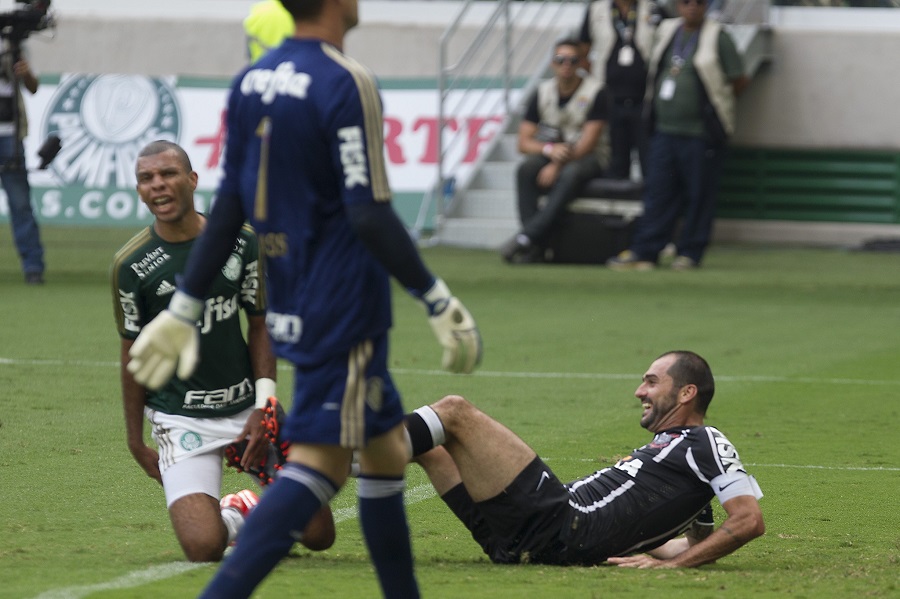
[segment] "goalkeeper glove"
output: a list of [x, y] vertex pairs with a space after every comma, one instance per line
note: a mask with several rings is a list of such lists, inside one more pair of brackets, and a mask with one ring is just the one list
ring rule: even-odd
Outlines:
[[482, 353], [482, 340], [474, 320], [469, 312], [457, 298], [451, 294], [445, 283], [437, 278], [434, 284], [421, 298], [429, 313], [429, 322], [436, 337], [444, 349], [442, 367], [446, 370], [456, 373], [471, 373], [481, 361]]
[[129, 351], [131, 359], [127, 367], [138, 383], [150, 389], [159, 389], [171, 379], [177, 365], [177, 374], [180, 379], [188, 379], [193, 372], [199, 359], [199, 335], [196, 325], [203, 308], [203, 302], [177, 290], [173, 296], [168, 308], [160, 313], [148, 324], [142, 330]]

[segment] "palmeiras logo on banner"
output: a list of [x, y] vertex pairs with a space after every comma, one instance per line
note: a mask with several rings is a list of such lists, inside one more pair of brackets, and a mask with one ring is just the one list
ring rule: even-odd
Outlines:
[[166, 79], [132, 75], [74, 75], [61, 82], [45, 114], [42, 138], [52, 135], [60, 137], [62, 149], [49, 167], [62, 184], [82, 186], [86, 188], [135, 188], [134, 168], [137, 154], [147, 143], [161, 139], [178, 142], [180, 132], [180, 112], [173, 86]]

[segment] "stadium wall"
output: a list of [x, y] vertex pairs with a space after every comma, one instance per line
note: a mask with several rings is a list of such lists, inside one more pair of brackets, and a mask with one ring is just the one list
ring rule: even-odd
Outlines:
[[[865, 165], [871, 155], [882, 166], [893, 159], [894, 169], [900, 169], [900, 120], [889, 117], [900, 99], [900, 85], [891, 74], [888, 57], [900, 55], [900, 9], [817, 9], [773, 7], [771, 12], [772, 60], [764, 65], [739, 101], [739, 119], [733, 143], [745, 159], [760, 152], [776, 152], [779, 158], [791, 159], [791, 153], [837, 152]], [[157, 0], [152, 3], [123, 0], [113, 3], [102, 0], [56, 0], [53, 5], [59, 23], [54, 39], [48, 41], [42, 31], [27, 41], [34, 68], [52, 82], [71, 74], [123, 74], [209, 81], [211, 86], [223, 85], [244, 63], [242, 20], [253, 0]], [[411, 88], [436, 87], [438, 39], [459, 8], [459, 2], [399, 0], [393, 1], [360, 0], [361, 26], [348, 35], [346, 52], [363, 60], [378, 76], [398, 89], [408, 79]], [[900, 199], [895, 188], [883, 198], [879, 224], [900, 224]], [[731, 210], [727, 196], [723, 205], [724, 217], [772, 219], [764, 209], [751, 216], [744, 197], [740, 209]], [[458, 46], [464, 48], [484, 12], [476, 10], [463, 24]], [[583, 9], [575, 3], [558, 27], [577, 28]], [[800, 210], [791, 213], [791, 219], [817, 218]], [[746, 178], [748, 169], [739, 171]]]

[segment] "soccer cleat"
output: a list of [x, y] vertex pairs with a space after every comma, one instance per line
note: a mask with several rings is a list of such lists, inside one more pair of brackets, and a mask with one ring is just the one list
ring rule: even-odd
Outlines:
[[269, 442], [266, 455], [261, 464], [252, 466], [246, 469], [241, 466], [241, 462], [248, 443], [246, 439], [226, 446], [225, 451], [226, 465], [236, 468], [240, 472], [245, 472], [254, 477], [261, 486], [265, 486], [273, 482], [277, 471], [283, 467], [290, 444], [288, 442], [279, 440], [278, 435], [285, 418], [284, 410], [274, 397], [270, 397], [264, 411], [263, 423], [266, 428], [266, 437]]
[[637, 254], [629, 250], [624, 250], [616, 256], [611, 258], [606, 261], [606, 265], [610, 270], [621, 271], [633, 270], [636, 271], [647, 271], [655, 269], [656, 265], [654, 262], [640, 259]]
[[25, 274], [25, 283], [28, 285], [43, 285], [44, 281], [43, 274], [39, 272], [30, 272]]
[[235, 509], [244, 517], [258, 504], [259, 500], [257, 494], [250, 490], [244, 489], [236, 493], [225, 495], [220, 501], [220, 509]]

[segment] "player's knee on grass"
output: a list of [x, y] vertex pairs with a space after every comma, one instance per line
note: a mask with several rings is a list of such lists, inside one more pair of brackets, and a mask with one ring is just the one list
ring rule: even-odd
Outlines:
[[304, 547], [313, 551], [322, 551], [330, 548], [334, 543], [336, 536], [335, 525], [330, 507], [327, 503], [316, 513], [304, 529], [303, 536], [300, 542]]
[[224, 555], [225, 545], [224, 541], [221, 545], [211, 546], [188, 542], [182, 544], [182, 548], [188, 561], [197, 563], [218, 562], [222, 560]]
[[227, 532], [217, 500], [204, 494], [197, 493], [180, 498], [169, 507], [169, 514], [175, 534], [187, 560], [191, 562], [214, 562], [221, 561], [227, 544]]

